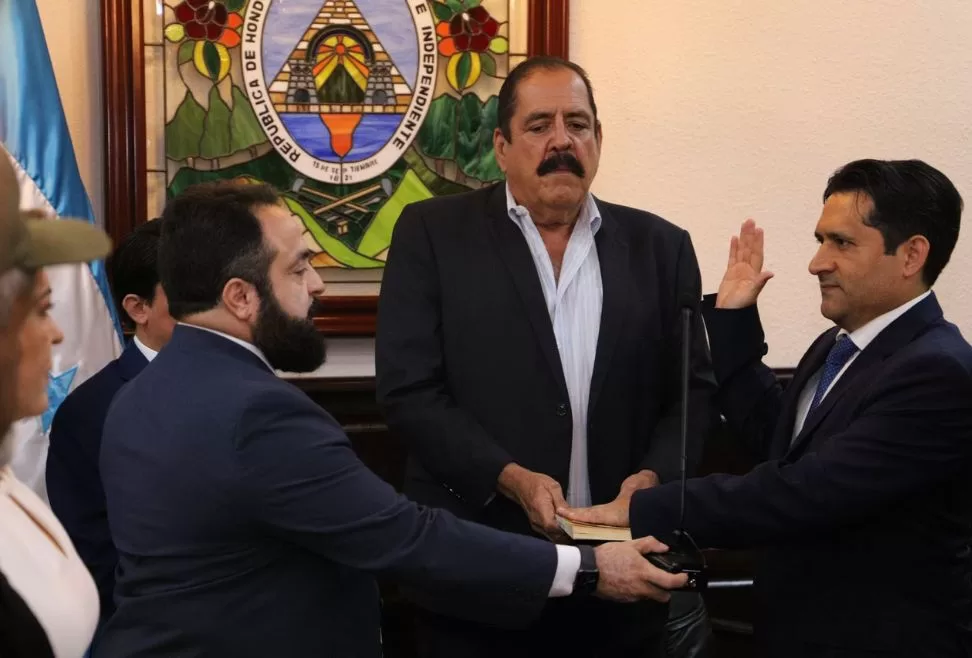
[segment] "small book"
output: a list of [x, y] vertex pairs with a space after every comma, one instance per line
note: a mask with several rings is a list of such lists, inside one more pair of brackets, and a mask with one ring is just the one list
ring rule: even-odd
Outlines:
[[557, 521], [562, 530], [572, 539], [576, 541], [628, 541], [632, 539], [630, 528], [577, 522], [571, 521], [562, 517], [558, 516]]

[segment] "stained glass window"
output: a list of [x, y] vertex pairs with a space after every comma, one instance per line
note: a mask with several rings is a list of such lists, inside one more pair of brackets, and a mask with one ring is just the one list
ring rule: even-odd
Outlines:
[[283, 192], [286, 204], [304, 229], [307, 243], [315, 252], [314, 264], [338, 280], [378, 281], [395, 222], [406, 203], [480, 187], [502, 178], [491, 149], [499, 89], [509, 70], [527, 56], [529, 0], [143, 0], [147, 177], [147, 217], [158, 216], [167, 198], [194, 183], [219, 178], [269, 182]]

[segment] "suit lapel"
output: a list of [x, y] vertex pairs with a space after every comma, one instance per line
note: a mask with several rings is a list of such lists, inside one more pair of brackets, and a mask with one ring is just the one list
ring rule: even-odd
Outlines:
[[787, 453], [793, 440], [793, 430], [799, 405], [801, 393], [810, 379], [823, 365], [837, 331], [836, 327], [818, 337], [802, 358], [795, 371], [793, 378], [787, 386], [784, 396], [784, 400], [770, 455], [781, 457]]
[[567, 387], [552, 325], [536, 267], [525, 239], [521, 231], [509, 217], [506, 201], [505, 184], [501, 183], [495, 186], [488, 200], [488, 223], [499, 254], [510, 274], [538, 341], [541, 350], [564, 396], [567, 396]]
[[[870, 346], [858, 355], [847, 369], [833, 385], [821, 403], [812, 411], [808, 415], [799, 433], [792, 441], [787, 452], [792, 453], [801, 449], [815, 429], [832, 408], [842, 393], [862, 371], [879, 359]], [[827, 342], [827, 353], [832, 345], [834, 339]], [[821, 367], [822, 362], [814, 372]]]
[[598, 203], [598, 209], [601, 215], [601, 226], [595, 237], [603, 290], [602, 308], [590, 392], [588, 410], [596, 409], [597, 401], [610, 367], [612, 357], [619, 340], [629, 305], [629, 284], [630, 278], [628, 252], [628, 244], [624, 237], [620, 226], [604, 206]]
[[[942, 318], [942, 312], [935, 295], [931, 295], [911, 309], [878, 334], [875, 338], [857, 357], [840, 377], [817, 408], [809, 414], [799, 434], [790, 446], [790, 452], [801, 450], [808, 441], [813, 432], [832, 409], [844, 391], [851, 387], [855, 380], [874, 365], [882, 361], [908, 343], [933, 322]], [[828, 352], [832, 341], [827, 344]]]

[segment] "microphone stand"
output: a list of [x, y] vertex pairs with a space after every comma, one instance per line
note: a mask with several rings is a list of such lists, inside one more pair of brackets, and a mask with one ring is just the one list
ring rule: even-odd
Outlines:
[[708, 582], [708, 575], [704, 556], [684, 527], [687, 478], [687, 447], [691, 333], [692, 305], [683, 303], [681, 310], [681, 415], [680, 438], [681, 442], [680, 487], [680, 506], [678, 528], [673, 532], [674, 540], [669, 545], [670, 549], [667, 553], [649, 554], [646, 558], [653, 565], [667, 572], [688, 574], [688, 580], [681, 590], [699, 591], [706, 589]]

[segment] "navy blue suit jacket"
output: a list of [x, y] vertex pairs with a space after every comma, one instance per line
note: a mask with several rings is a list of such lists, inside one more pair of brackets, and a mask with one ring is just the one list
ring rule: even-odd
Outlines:
[[[972, 349], [955, 326], [947, 322], [934, 295], [928, 296], [887, 327], [857, 356], [793, 440], [792, 435], [800, 391], [823, 364], [836, 336], [836, 327], [819, 336], [804, 356], [785, 392], [760, 358], [767, 352], [756, 308], [715, 310], [711, 296], [703, 306], [719, 388], [718, 400], [730, 427], [766, 461], [743, 476], [714, 475], [688, 481], [685, 527], [700, 545], [719, 548], [767, 547], [757, 578], [762, 603], [760, 632], [771, 656], [875, 655], [946, 658], [972, 655]], [[636, 492], [629, 511], [634, 535], [667, 535], [678, 522], [678, 485]]]
[[104, 491], [102, 486], [98, 460], [104, 424], [109, 406], [120, 388], [140, 373], [148, 362], [132, 341], [121, 355], [70, 393], [57, 410], [52, 423], [46, 469], [46, 484], [51, 508], [65, 528], [80, 556], [91, 573], [98, 588], [102, 620], [106, 620], [114, 610], [112, 597], [117, 556], [108, 523]]
[[119, 555], [115, 611], [95, 648], [95, 658], [160, 656], [263, 657], [379, 656], [380, 607], [374, 573], [385, 573], [407, 583], [441, 613], [502, 625], [527, 623], [541, 612], [558, 563], [555, 546], [536, 539], [508, 534], [455, 519], [450, 513], [415, 505], [361, 464], [339, 424], [300, 390], [275, 375], [256, 355], [223, 337], [180, 324], [166, 348], [140, 376], [118, 394], [106, 420], [101, 461], [109, 518]]

